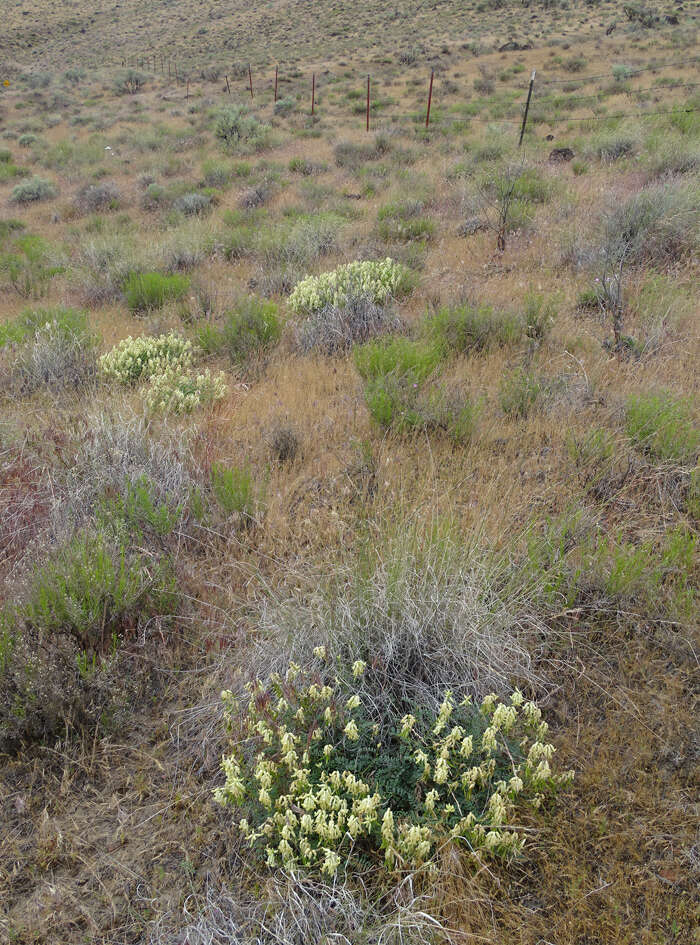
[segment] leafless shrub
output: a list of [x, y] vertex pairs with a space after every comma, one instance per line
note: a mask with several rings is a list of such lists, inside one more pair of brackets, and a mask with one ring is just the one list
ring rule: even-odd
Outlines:
[[98, 211], [116, 209], [120, 202], [122, 196], [116, 183], [105, 181], [100, 183], [89, 185], [81, 189], [77, 194], [74, 201], [76, 207], [80, 213], [93, 213]]
[[328, 305], [302, 323], [298, 332], [298, 343], [304, 352], [316, 350], [329, 355], [348, 350], [355, 343], [361, 343], [381, 334], [397, 330], [402, 326], [399, 317], [390, 309], [375, 303], [369, 297], [362, 295], [352, 295], [343, 306]]
[[76, 391], [84, 389], [96, 380], [97, 371], [95, 339], [86, 331], [66, 329], [63, 324], [52, 321], [36, 331], [33, 339], [15, 348], [8, 347], [0, 358], [0, 389], [17, 394], [30, 394], [42, 388], [57, 392], [71, 390]]
[[187, 442], [168, 435], [157, 437], [151, 433], [148, 422], [141, 416], [125, 416], [99, 409], [86, 416], [73, 466], [69, 473], [69, 493], [75, 506], [84, 509], [90, 509], [96, 497], [107, 492], [122, 494], [130, 483], [146, 478], [152, 486], [158, 500], [178, 503], [187, 501], [196, 475], [196, 466]]
[[116, 236], [88, 240], [80, 246], [76, 254], [75, 263], [76, 279], [87, 304], [98, 304], [114, 300], [120, 297], [123, 285], [129, 273], [139, 268], [137, 257], [133, 247], [122, 238]]

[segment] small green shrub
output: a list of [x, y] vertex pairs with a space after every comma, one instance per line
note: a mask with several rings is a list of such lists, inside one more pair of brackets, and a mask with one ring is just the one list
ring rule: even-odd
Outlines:
[[459, 353], [460, 354], [513, 344], [521, 339], [523, 332], [522, 321], [510, 313], [499, 311], [488, 305], [468, 302], [454, 307], [442, 307], [428, 319], [426, 327], [431, 337], [444, 348], [445, 354]]
[[290, 96], [289, 96], [278, 99], [274, 104], [273, 110], [275, 115], [285, 117], [295, 111], [297, 104], [296, 100]]
[[[237, 809], [237, 829], [268, 867], [316, 869], [332, 877], [346, 859], [382, 861], [387, 870], [413, 868], [427, 862], [448, 838], [484, 855], [511, 857], [522, 849], [526, 836], [517, 830], [517, 810], [525, 803], [538, 805], [545, 795], [570, 782], [573, 773], [554, 774], [549, 763], [555, 749], [544, 741], [548, 732], [539, 708], [515, 691], [509, 703], [499, 703], [493, 694], [477, 709], [467, 700], [457, 706], [448, 691], [437, 715], [428, 718], [406, 713], [380, 743], [369, 707], [363, 701], [361, 679], [366, 664], [357, 660], [352, 667], [353, 684], [325, 683], [331, 672], [303, 676], [294, 664], [282, 679], [278, 674], [248, 686], [250, 701], [241, 709], [230, 691], [222, 694], [227, 720], [234, 733], [234, 751], [222, 760], [226, 782], [214, 792], [217, 802]], [[317, 648], [319, 661], [325, 657], [324, 648]]]
[[659, 462], [671, 462], [683, 465], [694, 465], [700, 450], [700, 428], [695, 421], [689, 401], [677, 399], [667, 392], [662, 392], [657, 394], [642, 394], [628, 399], [625, 411], [625, 429], [633, 444]]
[[132, 272], [126, 279], [123, 290], [131, 313], [137, 313], [161, 308], [166, 302], [181, 299], [189, 289], [190, 281], [188, 277], [178, 274], [166, 275], [156, 272]]
[[259, 150], [267, 145], [270, 135], [270, 127], [263, 124], [243, 105], [231, 105], [220, 109], [216, 117], [214, 131], [215, 135], [228, 150], [241, 149]]
[[0, 252], [0, 276], [5, 275], [11, 286], [21, 297], [38, 299], [47, 293], [51, 279], [65, 271], [64, 266], [57, 260], [55, 251], [40, 237], [29, 234], [23, 234], [13, 240], [8, 252]]
[[245, 521], [253, 522], [256, 506], [255, 486], [252, 471], [246, 468], [229, 467], [216, 463], [211, 467], [211, 486], [213, 495], [217, 503], [227, 517], [236, 514]]
[[225, 164], [220, 161], [209, 159], [204, 162], [202, 166], [202, 172], [203, 180], [206, 186], [223, 189], [229, 185], [234, 175], [234, 170], [229, 164]]
[[403, 202], [387, 204], [380, 208], [378, 215], [378, 231], [381, 238], [386, 241], [396, 241], [409, 242], [415, 240], [428, 240], [433, 237], [435, 230], [435, 224], [431, 221], [420, 216], [424, 205], [419, 201], [403, 201]]
[[261, 355], [273, 348], [278, 342], [281, 336], [282, 327], [276, 303], [252, 296], [240, 302], [235, 311], [226, 314], [221, 328], [208, 322], [198, 327], [197, 336], [200, 347], [207, 353], [226, 352], [233, 362], [241, 364], [253, 357]]
[[558, 311], [559, 299], [555, 296], [547, 296], [543, 294], [530, 291], [526, 294], [524, 301], [523, 314], [525, 326], [525, 334], [532, 342], [541, 343], [549, 335], [556, 319]]
[[147, 74], [132, 68], [119, 72], [114, 82], [114, 91], [119, 95], [135, 95], [143, 89], [147, 81]]
[[45, 311], [40, 309], [27, 310], [14, 318], [0, 324], [0, 349], [9, 344], [18, 344], [22, 342], [50, 319]]
[[107, 529], [111, 530], [117, 539], [120, 535], [128, 534], [133, 542], [143, 542], [147, 534], [152, 534], [159, 538], [164, 538], [172, 534], [184, 518], [185, 510], [184, 502], [175, 503], [171, 496], [160, 497], [156, 485], [145, 475], [141, 475], [135, 480], [128, 480], [123, 491], [116, 495], [109, 493], [102, 497], [101, 505], [97, 513], [97, 520]]
[[400, 378], [409, 378], [412, 382], [421, 383], [434, 372], [443, 358], [443, 352], [439, 346], [431, 343], [417, 342], [400, 336], [388, 339], [377, 339], [354, 349], [354, 358], [357, 369], [363, 379], [371, 381], [390, 374]]
[[408, 375], [385, 374], [368, 381], [365, 387], [365, 398], [371, 417], [381, 426], [402, 434], [422, 432], [445, 434], [463, 446], [471, 440], [475, 431], [478, 414], [478, 406], [465, 396], [450, 395], [441, 388], [424, 389]]
[[53, 556], [47, 564], [39, 568], [30, 582], [27, 603], [23, 612], [24, 619], [32, 629], [49, 635], [58, 634], [71, 637], [85, 653], [101, 652], [113, 645], [113, 636], [122, 634], [146, 615], [173, 613], [176, 595], [174, 582], [167, 565], [159, 565], [129, 553], [125, 548], [112, 547], [103, 535], [86, 533], [78, 536]]
[[52, 183], [44, 179], [35, 176], [19, 183], [13, 189], [10, 196], [10, 201], [14, 203], [26, 204], [52, 198], [56, 195], [56, 188]]

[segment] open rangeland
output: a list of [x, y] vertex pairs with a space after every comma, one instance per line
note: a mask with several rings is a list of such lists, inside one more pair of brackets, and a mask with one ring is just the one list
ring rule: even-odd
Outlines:
[[0, 942], [176, 945], [612, 945], [700, 945], [698, 526], [700, 519], [699, 415], [700, 65], [697, 6], [558, 0], [409, 3], [217, 3], [6, 0], [0, 27]]

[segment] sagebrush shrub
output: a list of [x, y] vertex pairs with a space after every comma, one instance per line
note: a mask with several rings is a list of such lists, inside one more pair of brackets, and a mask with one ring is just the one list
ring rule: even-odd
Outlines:
[[322, 668], [327, 654], [321, 646], [316, 652], [320, 671], [305, 677], [294, 663], [284, 675], [250, 684], [248, 707], [239, 708], [231, 691], [222, 693], [227, 720], [234, 734], [236, 748], [221, 762], [227, 781], [215, 791], [216, 800], [238, 811], [237, 829], [269, 867], [312, 868], [334, 877], [344, 859], [381, 859], [388, 870], [414, 868], [429, 861], [439, 846], [449, 839], [487, 855], [510, 857], [522, 849], [526, 836], [517, 829], [517, 809], [522, 805], [540, 806], [545, 796], [571, 780], [572, 773], [554, 774], [550, 764], [555, 747], [545, 741], [548, 728], [539, 708], [516, 690], [507, 704], [490, 694], [477, 709], [468, 698], [457, 705], [448, 690], [436, 716], [420, 717], [408, 712], [382, 738], [363, 699], [361, 680], [367, 665], [358, 660], [351, 666], [356, 686], [325, 682], [333, 676]]
[[56, 188], [50, 181], [35, 176], [19, 183], [13, 189], [10, 196], [10, 201], [16, 203], [25, 204], [51, 198], [56, 195]]
[[86, 186], [79, 191], [75, 198], [75, 204], [78, 210], [83, 213], [93, 213], [99, 211], [113, 210], [118, 208], [121, 200], [121, 193], [117, 185], [112, 182], [104, 181], [103, 182]]
[[216, 117], [214, 131], [215, 135], [227, 149], [244, 148], [254, 150], [259, 150], [267, 144], [270, 132], [269, 126], [262, 123], [243, 105], [231, 105], [220, 109]]

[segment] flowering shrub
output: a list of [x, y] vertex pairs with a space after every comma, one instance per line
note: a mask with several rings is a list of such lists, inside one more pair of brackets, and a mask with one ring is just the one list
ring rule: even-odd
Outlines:
[[176, 366], [170, 366], [161, 373], [155, 374], [151, 377], [149, 389], [146, 394], [146, 404], [150, 410], [179, 414], [188, 413], [200, 406], [212, 403], [224, 397], [227, 391], [223, 371], [213, 376], [208, 368], [202, 374], [194, 375], [184, 373]]
[[389, 258], [382, 261], [357, 261], [337, 267], [336, 269], [316, 276], [308, 276], [296, 285], [289, 297], [289, 303], [293, 311], [297, 314], [309, 315], [327, 306], [343, 307], [350, 296], [362, 295], [377, 303], [383, 303], [407, 290], [409, 281], [409, 269]]
[[183, 373], [192, 363], [194, 352], [191, 342], [173, 332], [166, 335], [133, 338], [129, 336], [100, 358], [100, 365], [106, 377], [112, 377], [124, 384], [130, 384], [140, 379], [147, 379], [163, 373], [170, 368], [176, 368]]
[[[315, 867], [332, 877], [343, 860], [354, 854], [381, 855], [387, 869], [413, 867], [429, 862], [440, 844], [448, 839], [492, 855], [510, 856], [521, 850], [525, 837], [514, 824], [514, 811], [521, 802], [538, 807], [548, 792], [569, 781], [571, 774], [554, 774], [549, 764], [555, 748], [546, 742], [547, 726], [538, 707], [516, 690], [507, 704], [492, 695], [477, 709], [466, 698], [456, 706], [448, 690], [436, 717], [420, 720], [410, 713], [397, 721], [394, 732], [381, 736], [361, 698], [364, 663], [358, 660], [352, 667], [353, 687], [324, 684], [321, 676], [301, 678], [299, 667], [292, 663], [284, 678], [274, 674], [269, 684], [249, 684], [250, 701], [241, 713], [230, 690], [222, 693], [227, 720], [235, 735], [234, 751], [222, 761], [226, 782], [214, 792], [217, 801], [241, 811], [236, 824], [250, 846], [263, 855], [269, 867]], [[325, 648], [318, 647], [316, 657], [325, 660]]]

